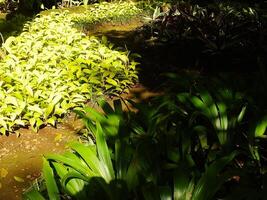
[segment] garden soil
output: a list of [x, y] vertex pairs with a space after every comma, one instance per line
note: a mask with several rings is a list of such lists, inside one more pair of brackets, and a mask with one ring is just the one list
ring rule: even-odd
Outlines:
[[57, 129], [52, 127], [46, 127], [42, 129], [37, 133], [34, 132], [29, 129], [20, 129], [17, 135], [13, 134], [6, 136], [1, 136], [0, 139], [0, 200], [12, 200], [21, 199], [21, 194], [30, 186], [33, 181], [41, 175], [42, 161], [43, 155], [49, 153], [60, 153], [66, 151], [66, 146], [69, 141], [77, 140], [78, 138], [76, 132], [81, 127], [81, 123], [70, 118], [67, 122], [60, 124]]

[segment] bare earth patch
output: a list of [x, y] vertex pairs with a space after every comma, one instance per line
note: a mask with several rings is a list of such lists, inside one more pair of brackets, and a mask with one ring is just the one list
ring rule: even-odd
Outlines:
[[18, 131], [22, 134], [18, 137], [14, 134], [7, 137], [2, 135], [0, 138], [0, 199], [4, 199], [13, 200], [21, 199], [21, 194], [30, 186], [32, 181], [41, 176], [41, 172], [42, 164], [42, 155], [49, 153], [60, 153], [66, 150], [66, 144], [70, 141], [77, 140], [77, 136], [75, 133], [76, 131], [72, 124], [63, 124], [58, 128], [46, 127], [42, 129], [37, 133], [35, 133], [28, 129], [21, 129]]

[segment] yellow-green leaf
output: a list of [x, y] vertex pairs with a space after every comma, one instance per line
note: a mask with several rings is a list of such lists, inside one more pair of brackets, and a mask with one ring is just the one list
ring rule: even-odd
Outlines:
[[14, 176], [15, 181], [20, 182], [24, 182], [24, 179], [20, 177], [16, 176]]
[[7, 176], [8, 172], [5, 168], [1, 168], [0, 171], [0, 178], [5, 178]]
[[118, 84], [115, 80], [108, 78], [107, 78], [106, 82], [114, 86], [117, 86]]

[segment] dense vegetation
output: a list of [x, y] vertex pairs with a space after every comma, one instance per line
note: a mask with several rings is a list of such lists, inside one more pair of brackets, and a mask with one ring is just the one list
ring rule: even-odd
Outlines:
[[[193, 199], [197, 200], [220, 199], [262, 199], [265, 195], [265, 184], [264, 159], [261, 155], [261, 145], [259, 141], [267, 125], [262, 123], [250, 132], [243, 132], [244, 124], [243, 120], [246, 115], [246, 105], [240, 104], [241, 96], [228, 90], [219, 91], [214, 97], [207, 91], [198, 90], [199, 94], [187, 93], [174, 93], [170, 95], [161, 96], [156, 98], [148, 104], [139, 104], [129, 101], [138, 111], [124, 111], [120, 100], [115, 100], [113, 108], [103, 100], [99, 102], [104, 112], [100, 113], [91, 108], [87, 107], [82, 111], [76, 111], [86, 125], [88, 137], [85, 144], [75, 142], [70, 144], [71, 151], [61, 155], [45, 155], [43, 170], [46, 185], [35, 185], [33, 189], [25, 194], [25, 198], [76, 199], [161, 199]], [[251, 182], [252, 178], [256, 182]]]
[[[26, 126], [30, 125], [34, 130], [38, 130], [42, 125], [49, 124], [53, 125], [71, 108], [83, 105], [89, 99], [94, 100], [98, 95], [109, 94], [117, 94], [137, 80], [137, 72], [135, 68], [137, 63], [128, 59], [128, 53], [113, 49], [113, 45], [107, 42], [106, 38], [99, 39], [92, 37], [89, 38], [75, 28], [75, 23], [81, 22], [86, 19], [90, 23], [95, 23], [101, 20], [111, 20], [124, 17], [126, 14], [130, 16], [138, 13], [141, 11], [132, 4], [127, 4], [103, 4], [100, 6], [94, 6], [95, 12], [88, 8], [88, 14], [79, 15], [53, 12], [48, 15], [37, 16], [33, 21], [24, 25], [24, 30], [19, 36], [13, 37], [9, 37], [2, 46], [3, 59], [0, 62], [1, 85], [0, 94], [1, 98], [0, 123], [1, 126], [0, 131], [3, 135], [8, 132], [13, 131], [20, 126]], [[116, 13], [117, 9], [122, 9], [124, 12]]]
[[[55, 125], [68, 111], [73, 110], [83, 120], [85, 127], [81, 132], [83, 142], [71, 142], [68, 151], [61, 155], [43, 155], [43, 177], [24, 194], [24, 199], [177, 199], [190, 200], [233, 199], [246, 200], [255, 199], [259, 200], [267, 198], [267, 170], [266, 147], [267, 110], [265, 102], [267, 86], [266, 77], [267, 29], [265, 4], [256, 1], [238, 2], [223, 2], [176, 1], [178, 2], [112, 3], [100, 3], [87, 7], [86, 12], [77, 14], [66, 11], [57, 11], [35, 17], [33, 21], [26, 24], [22, 33], [17, 36], [10, 37], [3, 43], [0, 74], [1, 86], [0, 93], [1, 101], [0, 118], [1, 132], [13, 131], [20, 126], [31, 126], [36, 130], [47, 124]], [[88, 31], [87, 28], [101, 22], [126, 20], [140, 16], [147, 11], [140, 8], [154, 7], [154, 13], [147, 17], [148, 23], [132, 34], [139, 34], [142, 41], [141, 48], [134, 49], [142, 56], [135, 58], [141, 63], [139, 75], [136, 70], [137, 62], [129, 58], [129, 52], [117, 51], [106, 37], [98, 38], [87, 36], [80, 31]], [[119, 94], [135, 82], [142, 74], [150, 81], [155, 84], [153, 77], [164, 76], [160, 86], [164, 94], [144, 102], [137, 103], [131, 100], [113, 100], [113, 106], [102, 100], [97, 102], [104, 112], [99, 112], [86, 106], [86, 102], [108, 94]], [[172, 52], [175, 58], [169, 57], [170, 61], [161, 56], [160, 67], [155, 58], [166, 54]], [[150, 64], [150, 69], [144, 69]]]

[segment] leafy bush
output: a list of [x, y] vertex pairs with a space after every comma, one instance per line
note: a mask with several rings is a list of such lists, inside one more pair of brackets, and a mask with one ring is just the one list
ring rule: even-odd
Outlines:
[[[261, 21], [264, 22], [264, 20], [255, 9], [250, 7], [234, 6], [230, 4], [222, 3], [209, 4], [204, 6], [195, 5], [183, 2], [180, 2], [176, 4], [159, 7], [155, 10], [151, 23], [147, 28], [148, 30], [152, 32], [152, 36], [159, 39], [159, 41], [176, 43], [181, 48], [192, 48], [189, 57], [197, 56], [198, 60], [194, 62], [201, 62], [200, 66], [211, 64], [213, 68], [214, 66], [221, 62], [225, 68], [225, 65], [230, 67], [231, 64], [250, 62], [252, 59], [255, 63], [258, 54], [259, 44], [262, 48], [261, 37], [260, 35], [263, 30]], [[197, 55], [191, 52], [196, 52]]]
[[68, 152], [63, 155], [46, 155], [44, 159], [44, 174], [46, 185], [42, 190], [31, 190], [24, 195], [26, 199], [35, 194], [42, 195], [52, 199], [61, 197], [79, 199], [110, 199], [123, 197], [127, 199], [162, 199], [166, 198], [173, 199], [202, 200], [215, 199], [237, 199], [244, 200], [253, 197], [260, 200], [267, 195], [264, 193], [266, 173], [266, 163], [264, 146], [266, 135], [266, 116], [256, 123], [247, 119], [249, 103], [244, 101], [244, 96], [237, 92], [233, 92], [228, 89], [204, 90], [199, 84], [187, 92], [180, 92], [170, 91], [166, 94], [152, 99], [147, 103], [135, 103], [128, 100], [127, 105], [135, 109], [124, 111], [120, 100], [115, 100], [112, 106], [104, 101], [98, 101], [103, 111], [100, 113], [89, 107], [75, 111], [83, 120], [88, 132], [86, 144], [72, 143], [70, 147], [72, 152]]
[[[236, 155], [236, 151], [226, 156], [219, 156], [209, 162], [206, 162], [206, 168], [202, 172], [192, 156], [193, 152], [197, 148], [201, 151], [196, 144], [192, 150], [190, 150], [190, 135], [182, 135], [175, 118], [168, 118], [171, 116], [154, 108], [142, 105], [136, 105], [139, 109], [138, 113], [123, 113], [120, 101], [114, 101], [114, 109], [106, 103], [101, 102], [102, 107], [106, 114], [103, 115], [90, 108], [84, 108], [85, 112], [77, 111], [82, 118], [97, 144], [87, 144], [72, 143], [70, 146], [73, 151], [72, 153], [67, 152], [63, 155], [47, 155], [44, 159], [44, 166], [43, 171], [46, 183], [47, 190], [42, 191], [44, 195], [52, 199], [60, 199], [60, 197], [79, 199], [118, 199], [122, 198], [131, 199], [154, 199], [169, 198], [180, 199], [205, 200], [212, 199], [220, 187], [229, 176], [222, 171], [232, 160]], [[25, 194], [25, 199], [33, 197], [32, 195], [40, 194], [36, 190], [32, 190]]]
[[[184, 36], [187, 37], [198, 37], [205, 42], [212, 42], [219, 46], [216, 42], [223, 42], [229, 40], [229, 44], [232, 38], [238, 39], [241, 34], [236, 31], [241, 30], [245, 31], [242, 35], [246, 35], [248, 31], [253, 31], [257, 30], [257, 23], [258, 17], [256, 11], [249, 7], [247, 8], [238, 8], [225, 4], [218, 4], [210, 5], [205, 7], [201, 7], [197, 5], [191, 5], [187, 3], [180, 3], [170, 8], [166, 12], [161, 14], [156, 20], [165, 22], [161, 25], [166, 27], [166, 31], [165, 36], [178, 37]], [[239, 39], [236, 43], [240, 42]]]
[[0, 3], [0, 11], [6, 13], [12, 12], [16, 10], [17, 6], [17, 2], [12, 0], [1, 0]]
[[23, 33], [16, 37], [9, 37], [3, 45], [2, 51], [7, 54], [0, 62], [0, 77], [1, 83], [0, 94], [1, 100], [0, 119], [1, 133], [4, 134], [8, 131], [14, 131], [17, 127], [30, 125], [34, 130], [38, 130], [42, 125], [49, 124], [55, 125], [56, 121], [65, 114], [71, 108], [84, 105], [86, 101], [100, 95], [107, 94], [116, 94], [122, 92], [123, 89], [134, 82], [137, 78], [137, 73], [135, 69], [137, 62], [130, 62], [127, 56], [127, 52], [112, 50], [113, 45], [107, 42], [106, 38], [99, 39], [92, 37], [88, 38], [73, 27], [72, 15], [68, 15], [67, 11], [62, 13], [53, 13], [47, 16], [40, 16], [25, 25]]
[[138, 3], [128, 2], [119, 2], [110, 3], [104, 2], [102, 3], [96, 3], [92, 5], [88, 6], [86, 12], [82, 14], [78, 14], [74, 15], [74, 18], [78, 26], [84, 27], [92, 25], [103, 22], [118, 22], [125, 21], [132, 18], [133, 16], [137, 16], [141, 15], [143, 10], [140, 8]]

